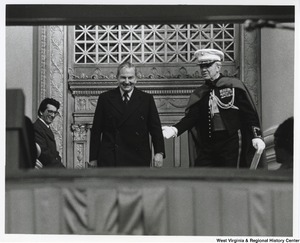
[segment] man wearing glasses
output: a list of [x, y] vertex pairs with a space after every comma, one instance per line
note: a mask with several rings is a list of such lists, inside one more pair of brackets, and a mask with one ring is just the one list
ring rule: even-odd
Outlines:
[[38, 110], [38, 118], [34, 124], [35, 136], [36, 143], [40, 146], [41, 153], [38, 159], [42, 164], [44, 168], [62, 168], [66, 167], [61, 163], [61, 158], [57, 149], [55, 140], [54, 135], [50, 127], [50, 125], [53, 121], [57, 115], [59, 115], [58, 109], [60, 108], [60, 103], [56, 100], [52, 98], [45, 98], [41, 103]]
[[[221, 73], [221, 62], [224, 58], [223, 52], [215, 49], [202, 49], [195, 52], [200, 71], [205, 83], [193, 92], [187, 105], [185, 117], [175, 125], [163, 127], [163, 135], [167, 139], [181, 135], [185, 131], [189, 130], [189, 139], [190, 161], [191, 166], [210, 167], [228, 167], [235, 168], [244, 167], [249, 168], [256, 149], [257, 154], [261, 154], [265, 147], [260, 128], [260, 121], [256, 109], [249, 92], [244, 84], [239, 80], [233, 77], [224, 77]], [[260, 163], [260, 166], [264, 164]]]

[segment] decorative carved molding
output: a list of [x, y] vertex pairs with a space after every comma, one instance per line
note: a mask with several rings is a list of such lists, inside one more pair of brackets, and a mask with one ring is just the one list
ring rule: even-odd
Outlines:
[[51, 97], [59, 101], [61, 105], [60, 110], [60, 116], [55, 119], [51, 125], [53, 132], [54, 132], [58, 151], [63, 158], [63, 139], [64, 107], [64, 67], [65, 63], [64, 56], [65, 50], [64, 46], [65, 36], [64, 28], [61, 26], [41, 26], [39, 29], [40, 46], [39, 44], [40, 51], [39, 56], [40, 54], [40, 93], [39, 98], [40, 96], [39, 104], [45, 97]]
[[76, 169], [80, 169], [85, 168], [84, 153], [84, 144], [82, 143], [76, 143], [75, 146], [75, 155], [74, 168]]
[[87, 110], [87, 99], [79, 97], [75, 99], [75, 108], [76, 112], [77, 110], [79, 111], [83, 110]]
[[[202, 84], [203, 84], [204, 80], [198, 79], [190, 79], [170, 80], [164, 79], [162, 80], [139, 80], [137, 83], [137, 87], [141, 89], [146, 92], [150, 93], [156, 96], [165, 95], [188, 95], [197, 87]], [[106, 91], [117, 87], [117, 80], [95, 81], [85, 80], [80, 81], [68, 81], [70, 91], [75, 98], [80, 97], [80, 100], [84, 96], [97, 96], [101, 93]], [[88, 108], [89, 107], [88, 102], [78, 100], [76, 102], [77, 107], [82, 107], [84, 102]], [[79, 105], [80, 101], [83, 104]]]
[[[178, 96], [174, 98], [170, 98], [162, 96], [158, 97], [155, 98], [156, 107], [160, 110], [171, 110], [176, 109], [174, 110], [185, 108], [187, 104], [189, 98], [189, 94], [182, 96], [182, 92], [180, 92], [181, 96]], [[78, 114], [79, 117], [81, 113], [82, 115], [80, 116], [89, 115], [93, 115], [94, 112], [97, 104], [98, 97], [93, 97], [77, 96], [79, 97], [75, 97], [75, 113], [73, 114]], [[72, 127], [72, 130], [75, 131], [79, 129], [78, 127]], [[77, 123], [76, 126], [80, 126]]]
[[[200, 71], [198, 66], [194, 64], [192, 65], [188, 64], [185, 66], [167, 66], [159, 67], [161, 66], [149, 67], [145, 67], [137, 66], [137, 78], [140, 80], [148, 80], [148, 81], [165, 79], [169, 80], [180, 79], [201, 79]], [[100, 82], [112, 80], [116, 80], [117, 65], [112, 72], [110, 69], [106, 69], [105, 73], [98, 67], [91, 68], [78, 69], [71, 67], [68, 68], [68, 80], [71, 81], [87, 81], [96, 80]], [[240, 71], [231, 65], [224, 65], [222, 70], [223, 76], [237, 76]]]
[[46, 69], [47, 51], [47, 28], [46, 26], [42, 26], [39, 28], [40, 32], [40, 67], [40, 97], [39, 104], [45, 97], [46, 99], [46, 74], [47, 70]]
[[71, 130], [73, 133], [73, 141], [87, 141], [87, 132], [89, 128], [89, 126], [85, 124], [75, 124], [71, 125]]
[[180, 98], [176, 97], [178, 98], [158, 98], [155, 100], [157, 108], [160, 110], [167, 110], [176, 111], [179, 109], [184, 109], [186, 106], [189, 98], [188, 97], [184, 98]]
[[94, 111], [97, 104], [98, 97], [91, 96], [87, 95], [89, 96], [75, 96], [75, 112], [93, 111]]
[[[55, 76], [51, 75], [52, 65], [53, 48], [51, 42], [52, 36], [51, 32], [51, 28], [46, 26], [42, 26], [39, 28], [40, 36], [40, 43], [39, 47], [40, 51], [39, 56], [40, 54], [40, 65], [39, 63], [40, 71], [40, 93], [39, 97], [40, 97], [39, 103], [47, 97], [52, 97], [56, 99], [61, 102], [62, 98], [61, 99], [62, 95], [57, 96], [57, 93], [63, 93], [63, 88], [60, 88], [64, 81], [60, 79], [58, 81]], [[55, 135], [55, 139], [57, 144], [57, 148], [61, 155], [63, 154], [62, 142], [62, 138], [63, 116], [62, 118], [63, 112], [61, 107], [61, 116], [57, 117], [51, 125], [52, 130]], [[54, 85], [59, 92], [52, 92]], [[60, 82], [60, 86], [55, 84]]]
[[91, 125], [85, 124], [72, 124], [71, 127], [71, 131], [73, 132], [73, 136], [74, 162], [73, 167], [76, 169], [81, 169], [86, 167], [86, 155], [88, 152], [87, 150], [86, 152], [88, 140], [88, 132], [91, 127]]

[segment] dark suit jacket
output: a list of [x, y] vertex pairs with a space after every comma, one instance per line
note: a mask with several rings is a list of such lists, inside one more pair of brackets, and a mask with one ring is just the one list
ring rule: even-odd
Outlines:
[[34, 124], [35, 136], [36, 143], [38, 143], [41, 148], [41, 154], [39, 158], [38, 158], [41, 163], [42, 163], [44, 167], [42, 168], [59, 167], [64, 167], [64, 166], [61, 162], [61, 158], [57, 149], [55, 140], [54, 135], [50, 128], [49, 128], [39, 119], [38, 118]]
[[90, 148], [90, 161], [97, 160], [99, 166], [150, 166], [151, 159], [150, 134], [155, 153], [165, 153], [164, 148], [164, 142], [159, 115], [152, 95], [146, 93], [135, 88], [127, 105], [123, 104], [119, 88], [100, 94], [95, 112], [91, 133]]

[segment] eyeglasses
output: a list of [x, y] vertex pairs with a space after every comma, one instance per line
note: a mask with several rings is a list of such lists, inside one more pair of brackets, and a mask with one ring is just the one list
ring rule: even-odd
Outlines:
[[204, 68], [208, 68], [212, 66], [216, 61], [209, 63], [199, 64], [200, 68], [203, 69]]
[[59, 114], [59, 112], [58, 111], [48, 110], [46, 111], [51, 115], [58, 116]]

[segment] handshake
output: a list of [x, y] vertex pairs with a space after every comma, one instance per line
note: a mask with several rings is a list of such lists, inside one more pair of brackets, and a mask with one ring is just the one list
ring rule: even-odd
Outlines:
[[176, 137], [178, 133], [178, 132], [177, 128], [176, 128], [172, 126], [162, 126], [163, 137], [167, 139], [171, 138], [172, 137]]

